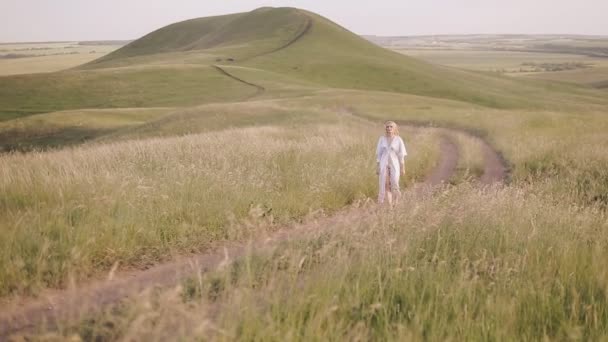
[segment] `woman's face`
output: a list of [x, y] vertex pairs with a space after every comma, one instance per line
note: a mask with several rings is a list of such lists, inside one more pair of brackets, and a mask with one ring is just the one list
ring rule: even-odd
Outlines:
[[386, 132], [387, 135], [392, 135], [394, 131], [394, 126], [392, 124], [388, 124], [385, 126]]

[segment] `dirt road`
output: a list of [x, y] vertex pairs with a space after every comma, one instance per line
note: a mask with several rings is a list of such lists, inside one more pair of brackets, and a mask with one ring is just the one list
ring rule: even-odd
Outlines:
[[[186, 277], [216, 269], [227, 264], [245, 254], [252, 246], [259, 248], [287, 240], [295, 239], [311, 231], [330, 228], [338, 222], [348, 220], [357, 220], [375, 208], [375, 204], [362, 207], [353, 207], [347, 208], [334, 215], [326, 217], [318, 217], [303, 223], [297, 223], [284, 227], [276, 232], [248, 242], [239, 242], [227, 243], [205, 254], [181, 258], [171, 262], [157, 265], [147, 270], [118, 273], [100, 281], [94, 281], [74, 289], [49, 291], [37, 299], [23, 301], [5, 306], [0, 314], [0, 340], [4, 340], [14, 334], [34, 331], [42, 326], [52, 327], [63, 321], [70, 321], [88, 315], [94, 314], [125, 299], [135, 295], [149, 287], [169, 287], [178, 285]], [[424, 182], [404, 191], [415, 191], [421, 195], [430, 193], [453, 176], [457, 166], [459, 153], [458, 147], [447, 133], [442, 138], [440, 144], [441, 156], [437, 165]], [[484, 154], [486, 166], [484, 174], [480, 180], [484, 185], [504, 180], [506, 167], [499, 155], [486, 143]]]

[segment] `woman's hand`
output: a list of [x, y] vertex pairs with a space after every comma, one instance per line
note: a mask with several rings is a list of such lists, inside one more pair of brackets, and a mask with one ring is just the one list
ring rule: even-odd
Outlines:
[[401, 175], [405, 175], [405, 171], [404, 164], [401, 164], [400, 167], [401, 171]]
[[380, 173], [380, 167], [379, 163], [377, 163], [376, 168], [376, 175], [379, 175]]

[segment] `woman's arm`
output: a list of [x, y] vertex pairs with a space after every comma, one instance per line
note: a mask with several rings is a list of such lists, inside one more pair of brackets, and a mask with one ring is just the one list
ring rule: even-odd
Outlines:
[[376, 174], [379, 175], [380, 171], [380, 161], [381, 157], [382, 141], [382, 137], [380, 137], [377, 144], [376, 155], [376, 162], [377, 160], [376, 167]]
[[405, 174], [404, 162], [406, 155], [407, 157], [407, 152], [402, 138], [399, 137], [399, 141], [400, 145], [399, 150], [399, 155], [401, 171], [402, 174]]
[[382, 137], [380, 137], [377, 144], [376, 155], [376, 160], [379, 165], [381, 159], [382, 143]]
[[403, 160], [404, 160], [407, 155], [407, 151], [403, 140], [402, 138], [399, 138], [400, 146], [400, 159]]

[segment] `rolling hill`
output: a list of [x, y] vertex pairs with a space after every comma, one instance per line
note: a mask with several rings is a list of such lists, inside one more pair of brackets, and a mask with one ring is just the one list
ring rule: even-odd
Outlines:
[[251, 89], [233, 79], [229, 79], [210, 66], [214, 64], [240, 65], [261, 70], [258, 78], [253, 75], [252, 83], [266, 79], [268, 71], [326, 87], [388, 91], [459, 100], [497, 108], [534, 106], [536, 101], [529, 95], [552, 96], [543, 92], [547, 88], [577, 93], [577, 88], [547, 83], [518, 82], [507, 78], [435, 66], [381, 48], [316, 14], [293, 8], [263, 8], [251, 12], [190, 20], [170, 25], [153, 32], [100, 59], [73, 70], [48, 74], [0, 77], [0, 118], [6, 119], [28, 114], [61, 110], [87, 108], [142, 107], [185, 104], [189, 105], [228, 100], [242, 100]]
[[310, 20], [302, 11], [285, 8], [274, 9], [270, 8], [262, 8], [251, 12], [189, 20], [170, 25], [155, 31], [102, 58], [89, 64], [94, 67], [104, 66], [125, 58], [169, 53], [195, 51], [207, 51], [211, 55], [220, 56], [224, 53], [231, 58], [243, 59], [270, 52], [284, 46], [295, 39], [307, 30]]
[[[305, 80], [324, 87], [387, 91], [458, 100], [496, 108], [538, 107], [540, 102], [545, 103], [547, 98], [553, 98], [555, 91], [566, 93], [582, 93], [577, 87], [544, 82], [524, 82], [492, 74], [471, 72], [429, 64], [379, 47], [321, 16], [303, 10], [291, 8], [263, 8], [252, 12], [219, 17], [196, 19], [174, 24], [158, 30], [127, 46], [85, 67], [90, 68], [105, 68], [118, 65], [189, 63], [202, 64], [215, 63], [246, 66], [263, 71], [269, 71], [300, 80]], [[257, 81], [254, 74], [252, 81]]]
[[[99, 59], [76, 68], [55, 73], [22, 75], [0, 77], [0, 146], [19, 146], [18, 136], [24, 136], [33, 141], [45, 141], [48, 132], [41, 138], [37, 132], [30, 132], [35, 122], [53, 122], [52, 136], [61, 135], [66, 126], [74, 142], [95, 137], [106, 130], [68, 126], [77, 120], [53, 121], [66, 115], [56, 115], [46, 118], [47, 113], [69, 111], [78, 117], [91, 116], [91, 122], [106, 120], [107, 112], [89, 111], [95, 109], [167, 108], [166, 113], [203, 104], [239, 102], [254, 99], [270, 99], [279, 97], [300, 96], [328, 89], [349, 89], [409, 94], [438, 99], [447, 99], [490, 108], [563, 109], [575, 103], [583, 103], [587, 106], [606, 104], [605, 93], [599, 90], [595, 92], [577, 86], [543, 81], [519, 80], [487, 73], [475, 72], [434, 65], [379, 47], [321, 16], [296, 8], [261, 8], [251, 12], [188, 20], [161, 28]], [[34, 115], [35, 119], [23, 124], [19, 118]], [[97, 118], [95, 113], [103, 113], [103, 118]], [[150, 119], [157, 118], [156, 109]]]

